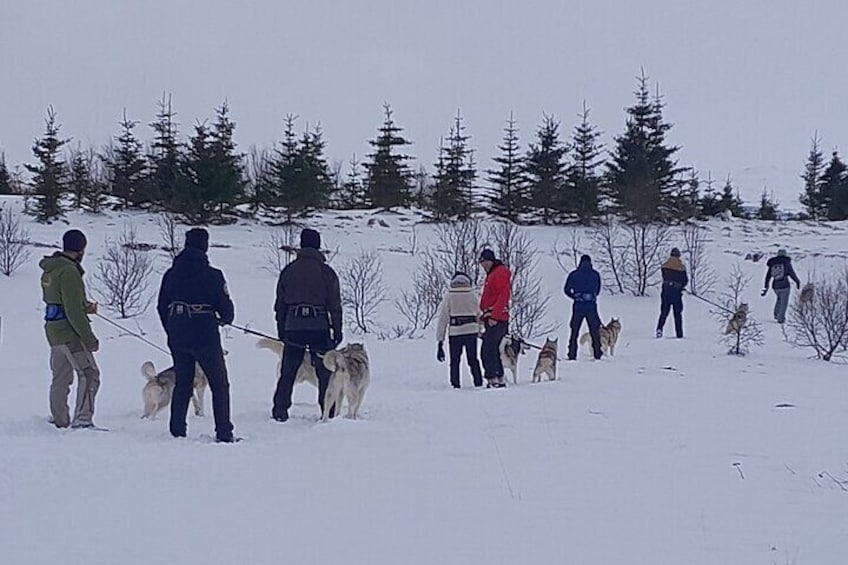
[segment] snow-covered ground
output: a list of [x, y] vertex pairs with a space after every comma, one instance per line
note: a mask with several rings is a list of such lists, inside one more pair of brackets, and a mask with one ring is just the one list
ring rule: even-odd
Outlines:
[[[390, 564], [549, 563], [602, 564], [835, 564], [848, 562], [848, 484], [848, 394], [846, 366], [821, 363], [787, 344], [769, 315], [773, 299], [758, 296], [765, 265], [743, 260], [746, 253], [787, 247], [801, 275], [843, 266], [848, 242], [847, 225], [779, 224], [734, 221], [710, 223], [714, 267], [724, 275], [737, 263], [753, 277], [749, 301], [765, 327], [767, 343], [744, 358], [728, 357], [717, 340], [717, 325], [703, 302], [686, 299], [687, 339], [653, 339], [658, 299], [602, 295], [601, 317], [620, 316], [624, 329], [615, 357], [560, 365], [558, 381], [529, 385], [534, 353], [521, 359], [519, 386], [498, 390], [474, 390], [466, 373], [461, 391], [450, 389], [446, 366], [436, 364], [434, 339], [381, 341], [366, 335], [374, 373], [360, 420], [319, 423], [314, 389], [305, 384], [296, 389], [291, 421], [281, 425], [269, 420], [277, 359], [255, 347], [255, 338], [232, 330], [225, 333], [236, 433], [246, 439], [238, 445], [214, 445], [211, 418], [189, 417], [189, 438], [175, 441], [167, 432], [167, 414], [142, 422], [140, 363], [149, 359], [164, 369], [169, 358], [97, 319], [93, 323], [102, 345], [97, 357], [103, 373], [95, 420], [111, 432], [60, 431], [47, 424], [48, 350], [42, 331], [38, 257], [49, 249], [35, 249], [31, 260], [11, 279], [0, 277], [2, 392], [0, 396], [0, 562], [11, 564], [263, 564], [327, 562]], [[262, 331], [273, 331], [274, 276], [263, 269], [268, 226], [248, 222], [213, 229], [211, 261], [224, 270], [236, 305], [236, 321]], [[417, 258], [402, 251], [414, 220], [410, 215], [381, 216], [390, 227], [368, 226], [369, 212], [324, 215], [311, 222], [338, 251], [336, 266], [362, 249], [376, 249], [382, 257], [390, 296], [407, 285]], [[111, 213], [107, 216], [70, 215], [69, 222], [45, 226], [25, 220], [34, 241], [55, 246], [68, 226], [80, 227], [89, 235], [88, 271], [91, 278], [106, 237], [133, 221], [143, 242], [159, 243], [154, 217]], [[559, 290], [564, 276], [549, 253], [559, 228], [529, 229], [543, 255], [540, 266], [555, 321], [566, 322], [570, 306]], [[162, 345], [164, 337], [152, 309], [126, 325]], [[400, 321], [388, 302], [380, 313], [386, 327]], [[167, 265], [167, 254], [157, 250], [157, 281]], [[568, 336], [565, 322], [558, 333], [562, 347]], [[347, 341], [363, 340], [348, 329]]]

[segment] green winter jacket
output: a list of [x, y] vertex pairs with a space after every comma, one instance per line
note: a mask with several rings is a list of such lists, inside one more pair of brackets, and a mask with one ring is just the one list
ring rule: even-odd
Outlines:
[[80, 264], [59, 251], [50, 256], [44, 257], [39, 264], [43, 272], [41, 282], [45, 304], [57, 304], [64, 308], [66, 319], [45, 322], [45, 331], [50, 346], [63, 345], [79, 340], [89, 349], [97, 349], [97, 340], [91, 328], [90, 322], [85, 311], [88, 303], [82, 276], [84, 272]]

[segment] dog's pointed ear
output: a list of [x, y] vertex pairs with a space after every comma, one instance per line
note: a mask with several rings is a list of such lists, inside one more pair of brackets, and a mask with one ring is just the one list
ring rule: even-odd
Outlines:
[[324, 354], [322, 359], [323, 363], [328, 370], [332, 372], [336, 371], [338, 367], [337, 359], [339, 355], [338, 351], [332, 350]]

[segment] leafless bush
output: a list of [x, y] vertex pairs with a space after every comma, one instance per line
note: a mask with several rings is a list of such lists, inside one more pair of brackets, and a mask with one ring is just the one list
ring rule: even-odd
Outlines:
[[442, 271], [438, 258], [432, 251], [428, 250], [421, 254], [421, 260], [414, 272], [411, 289], [401, 291], [400, 297], [395, 299], [394, 304], [397, 311], [404, 317], [408, 324], [408, 335], [411, 337], [420, 331], [426, 330], [437, 316], [440, 306], [448, 287], [447, 280], [450, 274]]
[[537, 274], [538, 252], [534, 244], [525, 232], [512, 223], [501, 221], [492, 225], [489, 230], [489, 241], [498, 257], [510, 268], [512, 275], [512, 297], [510, 305], [510, 322], [513, 332], [526, 339], [532, 339], [555, 332], [559, 325], [547, 320], [551, 297], [542, 290], [542, 278]]
[[605, 287], [609, 288], [615, 292], [625, 293], [626, 262], [627, 250], [626, 236], [621, 225], [613, 215], [606, 215], [593, 229], [590, 236], [593, 244], [594, 263], [601, 273], [606, 282]]
[[557, 236], [552, 248], [551, 253], [561, 270], [567, 273], [578, 267], [580, 258], [585, 253], [585, 249], [581, 229], [575, 226], [570, 226], [566, 228], [566, 233], [564, 237]]
[[383, 274], [382, 263], [376, 252], [372, 251], [363, 251], [358, 255], [348, 260], [341, 269], [342, 297], [343, 304], [352, 312], [355, 325], [362, 333], [368, 333], [369, 326], [373, 324], [373, 319], [379, 307], [386, 299], [386, 293], [383, 283]]
[[179, 242], [180, 238], [178, 217], [174, 214], [166, 212], [157, 216], [156, 222], [159, 229], [160, 239], [162, 242], [162, 248], [169, 253], [171, 260], [175, 258], [179, 251]]
[[14, 216], [11, 209], [0, 205], [0, 272], [9, 278], [23, 264], [29, 259], [30, 253], [27, 247], [29, 243], [29, 233], [20, 223], [19, 219]]
[[649, 287], [657, 285], [660, 281], [660, 268], [669, 240], [671, 231], [668, 226], [660, 224], [633, 223], [626, 226], [628, 252], [624, 256], [624, 287], [635, 296], [645, 296]]
[[484, 231], [480, 218], [470, 218], [464, 220], [441, 224], [436, 227], [436, 243], [433, 251], [438, 259], [441, 271], [448, 277], [455, 271], [461, 271], [469, 275], [473, 284], [479, 284], [480, 278], [479, 253], [483, 246]]
[[275, 276], [279, 275], [285, 266], [293, 259], [297, 252], [298, 230], [297, 226], [293, 224], [285, 224], [278, 229], [275, 229], [269, 233], [264, 245], [266, 251], [265, 258], [265, 262], [262, 268], [266, 271]]
[[105, 253], [98, 263], [98, 271], [94, 276], [98, 284], [96, 290], [105, 304], [118, 312], [122, 319], [144, 313], [153, 298], [148, 292], [150, 277], [153, 271], [153, 262], [151, 257], [140, 248], [135, 228], [126, 225], [116, 241], [107, 237]]
[[688, 269], [690, 292], [694, 295], [704, 295], [710, 293], [717, 282], [717, 275], [710, 262], [707, 250], [708, 237], [706, 229], [693, 223], [688, 223], [681, 230], [685, 247], [684, 251]]
[[790, 308], [785, 330], [789, 341], [796, 346], [810, 348], [816, 352], [817, 358], [830, 362], [838, 349], [848, 347], [848, 269], [831, 278], [819, 277], [813, 285], [812, 298], [801, 301], [801, 293], [798, 293]]
[[747, 354], [752, 346], [762, 346], [764, 339], [762, 326], [753, 316], [747, 304], [743, 299], [744, 293], [750, 283], [750, 277], [745, 276], [739, 266], [736, 264], [726, 280], [726, 288], [721, 297], [720, 304], [711, 313], [719, 321], [721, 328], [722, 342], [730, 347], [728, 354], [732, 355], [743, 356]]

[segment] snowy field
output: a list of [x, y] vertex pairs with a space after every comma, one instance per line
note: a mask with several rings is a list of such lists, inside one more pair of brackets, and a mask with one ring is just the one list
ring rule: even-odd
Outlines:
[[[620, 317], [624, 328], [615, 357], [593, 363], [584, 350], [578, 362], [559, 365], [559, 381], [529, 384], [535, 352], [521, 358], [519, 385], [502, 390], [474, 390], [466, 373], [461, 391], [450, 389], [446, 366], [436, 363], [434, 338], [382, 341], [366, 335], [373, 375], [360, 420], [319, 423], [315, 389], [305, 384], [296, 389], [291, 421], [281, 425], [269, 420], [277, 360], [271, 352], [255, 349], [255, 338], [230, 329], [225, 335], [236, 433], [246, 439], [238, 445], [213, 444], [212, 418], [189, 418], [189, 438], [175, 441], [168, 434], [166, 412], [153, 421], [141, 421], [141, 363], [152, 359], [160, 369], [170, 365], [166, 356], [94, 318], [93, 326], [101, 341], [102, 382], [95, 420], [111, 432], [57, 430], [47, 423], [48, 349], [42, 330], [38, 259], [50, 249], [34, 249], [32, 259], [11, 279], [0, 277], [2, 392], [0, 396], [0, 564], [276, 564], [285, 563], [442, 564], [832, 564], [848, 563], [848, 373], [845, 366], [810, 360], [807, 352], [790, 347], [769, 317], [774, 297], [759, 298], [765, 266], [743, 260], [747, 252], [787, 248], [801, 277], [845, 265], [848, 225], [774, 224], [736, 221], [709, 223], [713, 266], [724, 275], [737, 263], [754, 278], [748, 292], [754, 315], [764, 323], [767, 343], [744, 358], [727, 357], [707, 305], [687, 297], [685, 340], [653, 338], [659, 299], [601, 295], [601, 318]], [[248, 222], [212, 229], [210, 257], [225, 273], [236, 307], [236, 322], [272, 333], [275, 276], [263, 269], [268, 226]], [[334, 266], [366, 248], [380, 252], [391, 297], [407, 286], [417, 258], [403, 251], [414, 220], [410, 215], [382, 215], [388, 227], [368, 225], [370, 211], [320, 216], [309, 224], [321, 230], [328, 247], [340, 247]], [[105, 237], [132, 221], [144, 242], [159, 243], [158, 229], [152, 216], [111, 213], [107, 216], [69, 215], [69, 223], [44, 226], [25, 220], [34, 242], [56, 246], [68, 226], [84, 229], [91, 241], [85, 263], [90, 283]], [[540, 266], [564, 355], [570, 304], [560, 291], [564, 276], [550, 253], [558, 228], [529, 228], [542, 256]], [[158, 344], [165, 341], [153, 308], [127, 325]], [[389, 301], [380, 310], [384, 327], [401, 322]], [[158, 250], [156, 285], [169, 260]], [[348, 328], [346, 341], [363, 341]], [[417, 228], [425, 240], [431, 228]]]

